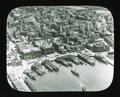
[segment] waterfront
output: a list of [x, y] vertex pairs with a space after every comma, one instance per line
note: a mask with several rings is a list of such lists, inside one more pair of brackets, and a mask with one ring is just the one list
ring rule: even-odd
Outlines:
[[[31, 92], [52, 91], [100, 91], [105, 89], [109, 87], [112, 82], [113, 78], [114, 70], [114, 39], [112, 36], [114, 36], [113, 25], [113, 19], [109, 11], [105, 10], [104, 8], [88, 7], [80, 6], [82, 7], [76, 6], [68, 6], [44, 7], [46, 6], [41, 7], [37, 7], [16, 8], [15, 10], [11, 11], [10, 16], [8, 20], [7, 35], [7, 73], [8, 79], [10, 83], [14, 84], [12, 87], [18, 90], [23, 88], [23, 91]], [[97, 53], [100, 57], [96, 58]], [[110, 62], [112, 64], [106, 64]], [[42, 71], [45, 74], [41, 74]], [[13, 21], [13, 23], [10, 22]]]
[[[37, 77], [37, 79], [38, 80], [34, 81], [29, 78], [34, 85], [36, 87], [41, 91], [81, 91], [81, 87], [84, 86], [87, 88], [87, 91], [100, 91], [105, 89], [109, 87], [112, 82], [113, 78], [113, 75], [114, 69], [112, 65], [108, 65], [98, 62], [97, 61], [95, 66], [85, 65], [73, 65], [73, 67], [68, 67], [68, 68], [61, 66], [60, 67], [60, 68], [59, 72], [48, 72], [46, 75]], [[79, 78], [72, 74], [70, 70], [73, 68], [76, 69], [79, 73], [80, 74], [80, 78]]]

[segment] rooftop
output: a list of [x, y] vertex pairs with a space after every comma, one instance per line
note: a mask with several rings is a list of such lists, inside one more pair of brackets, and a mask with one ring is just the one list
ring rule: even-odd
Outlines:
[[19, 43], [21, 44], [18, 44], [19, 49], [24, 53], [30, 53], [32, 51], [39, 51], [41, 50], [37, 47], [32, 46], [34, 45], [29, 44], [25, 44]]
[[29, 48], [33, 51], [40, 51], [40, 49], [36, 47]]
[[47, 43], [47, 42], [43, 44], [42, 47], [43, 48], [51, 48], [52, 47], [52, 43]]
[[27, 48], [28, 49], [22, 49], [22, 52], [25, 53], [30, 53], [31, 51], [31, 50]]

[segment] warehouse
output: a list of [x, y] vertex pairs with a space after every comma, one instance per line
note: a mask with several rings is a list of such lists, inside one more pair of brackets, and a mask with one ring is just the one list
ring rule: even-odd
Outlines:
[[31, 59], [39, 57], [41, 57], [42, 53], [40, 49], [37, 47], [35, 47], [29, 44], [25, 45], [18, 45], [17, 50], [18, 48], [19, 53], [21, 58], [26, 60], [27, 59]]

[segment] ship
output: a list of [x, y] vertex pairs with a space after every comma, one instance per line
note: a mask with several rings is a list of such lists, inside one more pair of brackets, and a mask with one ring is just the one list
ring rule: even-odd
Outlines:
[[36, 69], [35, 72], [38, 74], [36, 75], [41, 75], [41, 76], [45, 74], [45, 71], [41, 71], [40, 69]]
[[36, 76], [34, 72], [31, 70], [27, 69], [22, 73], [25, 74], [31, 79], [34, 80], [36, 80]]
[[79, 73], [74, 69], [71, 70], [71, 71], [75, 76], [79, 77]]
[[54, 65], [48, 60], [45, 60], [41, 63], [43, 63], [43, 65], [51, 71], [59, 71], [59, 67], [58, 67]]
[[59, 57], [55, 59], [55, 62], [65, 66], [66, 67], [72, 67], [72, 63], [65, 60], [61, 57]]
[[24, 81], [29, 88], [32, 92], [37, 92], [38, 91], [36, 87], [35, 89], [35, 87], [30, 80], [29, 80], [26, 76]]
[[66, 61], [70, 61], [77, 65], [83, 64], [82, 65], [84, 64], [76, 57], [77, 56], [72, 55], [67, 55], [63, 57]]
[[94, 57], [95, 59], [103, 63], [108, 64], [109, 64], [108, 60], [104, 59], [106, 58], [98, 54], [97, 53]]
[[87, 55], [88, 54], [81, 53], [80, 52], [77, 56], [78, 58], [92, 66], [96, 65], [95, 64], [95, 62], [91, 59], [92, 58]]

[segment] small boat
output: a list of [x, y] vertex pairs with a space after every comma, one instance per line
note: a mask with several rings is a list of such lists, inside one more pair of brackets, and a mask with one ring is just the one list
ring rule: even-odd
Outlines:
[[79, 73], [74, 69], [70, 71], [76, 76], [79, 77]]

